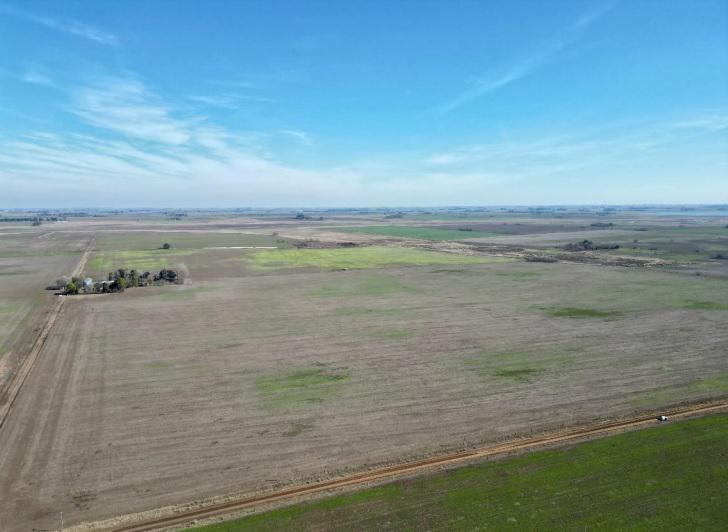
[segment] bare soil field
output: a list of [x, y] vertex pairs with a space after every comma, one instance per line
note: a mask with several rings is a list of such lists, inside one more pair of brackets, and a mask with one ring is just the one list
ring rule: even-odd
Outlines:
[[0, 406], [4, 398], [2, 392], [5, 384], [20, 363], [24, 355], [28, 353], [54, 301], [54, 295], [42, 289], [58, 277], [71, 273], [91, 235], [66, 235], [62, 237], [46, 237], [47, 232], [23, 231], [19, 234], [7, 227], [10, 234], [0, 234]]
[[[205, 249], [204, 242], [173, 251], [174, 261], [189, 268], [185, 285], [129, 289], [125, 293], [70, 297], [0, 436], [0, 519], [6, 530], [57, 529], [61, 511], [66, 525], [231, 493], [250, 493], [449, 450], [611, 418], [679, 403], [728, 395], [728, 285], [719, 279], [588, 265], [481, 261], [445, 254], [403, 254], [416, 265], [389, 265], [390, 252], [363, 253], [362, 268], [339, 268], [343, 256], [349, 265], [357, 251], [281, 250]], [[149, 259], [151, 241], [110, 240], [99, 225], [99, 245], [86, 270]], [[79, 258], [75, 251], [64, 257], [70, 265]]]

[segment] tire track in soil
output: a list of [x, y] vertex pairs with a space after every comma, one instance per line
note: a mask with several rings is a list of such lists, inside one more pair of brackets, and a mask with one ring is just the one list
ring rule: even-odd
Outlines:
[[[517, 440], [491, 446], [462, 451], [376, 469], [335, 479], [317, 482], [251, 497], [236, 498], [222, 502], [179, 511], [170, 510], [170, 515], [133, 521], [134, 516], [127, 516], [116, 519], [116, 525], [108, 525], [110, 521], [78, 525], [78, 530], [105, 530], [117, 532], [142, 532], [162, 529], [189, 524], [195, 520], [218, 517], [267, 504], [286, 501], [295, 502], [296, 498], [358, 485], [364, 486], [373, 482], [399, 478], [488, 457], [498, 456], [555, 445], [571, 443], [590, 438], [606, 436], [610, 433], [629, 430], [657, 424], [657, 413], [615, 422], [589, 426], [553, 433], [549, 435]], [[696, 404], [671, 411], [658, 412], [672, 418], [680, 418], [706, 414], [728, 409], [728, 399], [717, 402]], [[123, 519], [127, 524], [117, 524]]]
[[[33, 367], [63, 307], [65, 297], [59, 296], [44, 324], [29, 353], [5, 389], [0, 397], [0, 430], [3, 427], [21, 390]], [[70, 277], [77, 277], [82, 274], [95, 242], [95, 232], [87, 245], [78, 263], [72, 272]]]

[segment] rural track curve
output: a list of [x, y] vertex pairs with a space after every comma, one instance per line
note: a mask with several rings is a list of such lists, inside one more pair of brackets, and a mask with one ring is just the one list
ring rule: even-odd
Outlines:
[[[1, 402], [0, 409], [0, 430], [3, 427], [21, 390], [37, 359], [63, 307], [65, 298], [58, 297], [31, 349], [0, 397]], [[71, 277], [81, 276], [95, 241], [95, 232], [87, 245], [79, 261], [72, 272]]]
[[164, 516], [105, 527], [101, 522], [96, 529], [93, 523], [87, 523], [88, 529], [106, 530], [117, 532], [142, 532], [162, 529], [186, 524], [194, 520], [222, 516], [265, 504], [290, 500], [300, 497], [356, 485], [365, 485], [375, 481], [387, 479], [391, 480], [420, 472], [487, 457], [501, 455], [563, 443], [572, 442], [596, 436], [604, 436], [612, 432], [637, 428], [656, 423], [658, 414], [663, 414], [671, 418], [677, 418], [712, 413], [728, 408], [728, 400], [724, 399], [718, 402], [703, 403], [668, 411], [664, 411], [620, 421], [583, 427], [542, 436], [517, 440], [495, 445], [452, 453], [381, 468], [330, 480], [316, 482], [256, 496], [235, 499], [181, 511]]

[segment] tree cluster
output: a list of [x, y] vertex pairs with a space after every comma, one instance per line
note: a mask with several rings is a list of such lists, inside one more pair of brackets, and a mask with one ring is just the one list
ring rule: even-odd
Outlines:
[[615, 244], [596, 244], [589, 240], [585, 240], [575, 243], [569, 243], [562, 248], [567, 251], [580, 251], [603, 250], [608, 250], [619, 249], [621, 245]]
[[57, 280], [55, 286], [49, 286], [48, 289], [58, 290], [65, 295], [76, 295], [80, 293], [112, 293], [123, 292], [126, 288], [148, 286], [153, 284], [176, 283], [180, 282], [180, 277], [175, 270], [163, 269], [156, 274], [152, 274], [148, 271], [140, 272], [135, 269], [126, 269], [122, 268], [108, 273], [106, 280], [94, 282], [90, 279], [75, 277], [70, 279], [63, 277]]

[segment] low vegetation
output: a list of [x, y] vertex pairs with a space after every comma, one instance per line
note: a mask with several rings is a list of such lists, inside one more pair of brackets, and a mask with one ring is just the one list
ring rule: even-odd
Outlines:
[[678, 422], [583, 443], [567, 449], [540, 451], [513, 458], [479, 464], [296, 505], [196, 529], [201, 532], [344, 529], [357, 530], [611, 530], [721, 530], [728, 519], [728, 505], [724, 504], [728, 469], [728, 414], [717, 415]]
[[360, 233], [371, 234], [395, 237], [420, 239], [427, 240], [458, 240], [494, 236], [499, 236], [497, 233], [473, 230], [472, 228], [464, 227], [456, 229], [447, 229], [432, 227], [382, 225], [384, 226], [367, 226], [345, 227], [335, 229], [338, 231], [350, 233]]
[[603, 310], [591, 308], [577, 307], [568, 307], [539, 307], [550, 315], [556, 317], [574, 318], [578, 319], [583, 318], [614, 318], [622, 316], [623, 312], [612, 310]]
[[473, 372], [487, 383], [494, 383], [493, 378], [504, 383], [528, 383], [546, 373], [547, 368], [563, 365], [567, 360], [566, 356], [562, 353], [534, 351], [503, 351], [493, 352], [486, 349], [474, 355], [466, 358], [464, 362], [467, 369]]
[[339, 388], [343, 381], [349, 378], [349, 374], [345, 370], [330, 368], [324, 365], [316, 365], [312, 367], [300, 368], [278, 374], [264, 376], [257, 379], [256, 386], [266, 402], [276, 406], [281, 406], [311, 403], [319, 403]]
[[254, 268], [265, 269], [300, 268], [317, 268], [327, 270], [355, 269], [397, 266], [452, 264], [476, 264], [496, 262], [507, 262], [511, 260], [503, 257], [481, 256], [473, 256], [399, 247], [372, 246], [368, 247], [320, 249], [292, 249], [256, 250], [246, 255], [245, 260], [249, 261]]
[[728, 303], [724, 303], [712, 301], [699, 301], [691, 300], [684, 303], [683, 308], [694, 310], [709, 310], [707, 311], [716, 310], [728, 310]]

